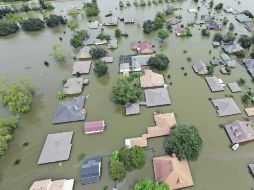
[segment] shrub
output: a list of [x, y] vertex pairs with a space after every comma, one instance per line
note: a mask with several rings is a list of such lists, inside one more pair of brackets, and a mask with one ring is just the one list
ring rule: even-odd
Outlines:
[[52, 28], [55, 27], [56, 27], [61, 24], [66, 24], [66, 20], [61, 16], [55, 15], [49, 15], [51, 16], [47, 17], [44, 19], [47, 26]]
[[37, 31], [43, 29], [45, 27], [44, 23], [45, 22], [38, 18], [30, 18], [28, 19], [23, 21], [21, 25], [22, 29], [25, 31]]
[[117, 160], [110, 160], [109, 165], [109, 171], [111, 178], [115, 181], [120, 181], [124, 179], [126, 175], [126, 170], [125, 165], [121, 162]]
[[107, 66], [106, 62], [99, 60], [98, 59], [95, 63], [94, 72], [98, 75], [96, 76], [100, 77], [106, 74], [108, 70], [108, 66]]
[[95, 47], [90, 50], [90, 55], [91, 55], [93, 59], [97, 59], [107, 56], [108, 54], [107, 50], [103, 49], [105, 48], [97, 47]]
[[89, 35], [87, 31], [85, 30], [79, 30], [81, 31], [76, 31], [73, 36], [71, 40], [70, 39], [70, 43], [74, 48], [78, 48], [83, 46], [83, 41], [89, 38]]
[[18, 25], [15, 23], [8, 22], [4, 21], [1, 21], [0, 24], [0, 36], [5, 36], [9, 35], [18, 31], [19, 29]]

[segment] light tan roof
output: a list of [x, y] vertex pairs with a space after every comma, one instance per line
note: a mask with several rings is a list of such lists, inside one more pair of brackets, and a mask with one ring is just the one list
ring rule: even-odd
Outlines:
[[252, 108], [246, 108], [245, 110], [246, 114], [250, 117], [250, 116], [254, 116], [254, 107], [250, 107]]
[[35, 181], [32, 185], [29, 190], [48, 190], [49, 187], [51, 183], [51, 179], [46, 179], [48, 180]]
[[156, 73], [152, 72], [154, 71], [148, 70], [144, 70], [145, 74], [142, 76], [140, 78], [141, 87], [144, 88], [155, 87], [159, 87], [164, 85], [164, 79], [163, 75]]
[[154, 119], [157, 126], [165, 128], [165, 127], [168, 128], [168, 127], [170, 128], [176, 125], [177, 123], [176, 124], [176, 119], [174, 113], [166, 113], [164, 114], [160, 114], [154, 115]]
[[136, 146], [134, 145], [142, 147], [147, 147], [147, 138], [141, 137], [135, 137], [137, 138], [132, 138], [130, 139], [131, 147]]
[[164, 128], [156, 126], [152, 127], [149, 127], [147, 128], [148, 136], [147, 138], [159, 137], [162, 136], [169, 135], [170, 129], [171, 128]]
[[52, 181], [52, 183], [49, 189], [47, 190], [64, 190], [65, 182], [67, 180], [64, 179], [60, 180]]
[[194, 185], [191, 174], [188, 162], [189, 161], [185, 160], [180, 161], [174, 156], [163, 156], [159, 157], [153, 158], [153, 162], [154, 170], [155, 180], [159, 182], [163, 182], [168, 184], [171, 190], [187, 187]]

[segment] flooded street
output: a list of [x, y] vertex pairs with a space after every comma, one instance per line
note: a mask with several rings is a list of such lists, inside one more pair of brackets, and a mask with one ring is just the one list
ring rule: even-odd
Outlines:
[[[226, 124], [237, 119], [243, 119], [247, 117], [243, 110], [244, 106], [241, 101], [241, 93], [233, 94], [236, 102], [242, 111], [240, 115], [219, 118], [209, 98], [222, 98], [233, 93], [226, 87], [224, 92], [212, 93], [203, 78], [194, 73], [192, 67], [195, 60], [202, 59], [207, 65], [214, 56], [219, 57], [222, 48], [213, 49], [211, 42], [214, 32], [211, 32], [210, 38], [202, 38], [200, 27], [196, 25], [191, 29], [193, 36], [189, 38], [177, 38], [173, 32], [162, 44], [155, 34], [144, 35], [142, 29], [142, 22], [148, 19], [153, 19], [156, 13], [166, 8], [167, 3], [142, 7], [131, 6], [120, 11], [116, 0], [98, 0], [98, 4], [101, 11], [101, 18], [110, 11], [120, 17], [130, 16], [135, 18], [135, 25], [126, 25], [120, 21], [118, 27], [130, 37], [119, 40], [118, 49], [109, 52], [115, 59], [114, 64], [109, 64], [109, 74], [97, 79], [92, 67], [90, 74], [83, 77], [89, 79], [89, 85], [85, 87], [82, 94], [86, 96], [90, 95], [85, 106], [87, 113], [86, 121], [99, 120], [105, 120], [107, 127], [106, 131], [100, 134], [84, 135], [82, 122], [53, 125], [52, 120], [58, 105], [57, 93], [62, 87], [62, 80], [71, 75], [75, 52], [70, 45], [69, 41], [73, 33], [65, 25], [54, 29], [46, 28], [39, 32], [29, 33], [22, 31], [4, 38], [0, 38], [0, 75], [8, 74], [10, 79], [14, 80], [24, 76], [30, 76], [39, 88], [34, 98], [32, 109], [30, 113], [22, 115], [19, 127], [16, 131], [14, 139], [9, 145], [9, 149], [0, 160], [0, 190], [27, 190], [34, 180], [49, 179], [75, 178], [75, 190], [102, 190], [105, 185], [111, 188], [115, 186], [109, 175], [107, 166], [109, 157], [113, 151], [124, 146], [124, 139], [139, 136], [145, 132], [147, 127], [154, 125], [153, 112], [159, 110], [165, 112], [175, 112], [178, 124], [189, 124], [197, 127], [203, 140], [203, 149], [197, 161], [190, 161], [190, 168], [193, 176], [194, 186], [186, 189], [195, 190], [250, 190], [254, 185], [254, 181], [249, 172], [247, 165], [254, 161], [254, 142], [243, 145], [235, 152], [229, 147], [231, 143], [224, 129], [220, 128], [220, 124]], [[119, 56], [134, 53], [130, 48], [130, 42], [135, 41], [149, 40], [155, 45], [157, 53], [162, 52], [170, 58], [169, 68], [164, 73], [167, 84], [172, 83], [169, 87], [169, 93], [173, 105], [153, 108], [141, 107], [141, 114], [128, 117], [124, 116], [124, 107], [114, 104], [111, 98], [111, 90], [116, 81], [119, 74], [119, 67], [118, 60]], [[70, 159], [66, 162], [41, 165], [37, 164], [47, 134], [74, 130]], [[120, 186], [119, 190], [131, 190], [137, 179], [148, 177], [153, 178], [153, 172], [152, 157], [156, 156], [165, 155], [163, 144], [165, 137], [149, 139], [146, 154], [146, 164], [142, 169], [129, 173]], [[102, 178], [98, 184], [82, 186], [80, 182], [80, 168], [82, 163], [78, 157], [83, 153], [89, 156], [103, 156]], [[237, 65], [230, 75], [222, 75], [219, 71], [220, 66], [215, 68], [215, 75], [226, 83], [236, 81], [241, 77], [247, 80], [247, 86], [254, 87], [250, 77], [243, 65]], [[175, 11], [175, 15], [182, 15], [184, 25], [194, 20], [194, 14], [188, 13], [187, 9], [198, 7], [192, 0], [169, 3], [176, 8], [181, 8], [181, 10]], [[65, 63], [57, 63], [49, 56], [52, 46], [57, 43], [61, 43], [69, 53], [69, 57]], [[216, 0], [214, 4], [221, 2], [225, 5], [229, 5], [241, 11], [247, 9], [254, 13], [254, 5], [253, 0], [244, 0], [238, 6], [237, 1], [221, 0]], [[53, 2], [56, 14], [66, 14], [66, 10], [73, 6], [83, 5], [81, 1], [70, 1], [66, 2]], [[235, 33], [251, 35], [243, 26], [235, 20], [233, 15], [223, 12], [214, 14], [218, 18], [227, 17], [235, 26]], [[79, 15], [80, 29], [87, 29], [88, 19]], [[0, 106], [0, 117], [8, 116], [8, 108]], [[95, 38], [99, 30], [89, 30], [90, 36]], [[207, 12], [207, 8], [198, 3], [201, 8], [199, 15]], [[114, 35], [115, 26], [104, 30]], [[43, 65], [44, 60], [50, 63], [49, 68]], [[20, 165], [13, 165], [16, 159], [20, 159]], [[26, 142], [30, 143], [27, 147], [22, 146]], [[247, 87], [242, 87], [243, 92], [247, 91]], [[191, 57], [192, 61], [188, 62], [187, 57]], [[64, 38], [62, 42], [58, 41], [60, 37]], [[189, 76], [183, 76], [186, 71]], [[169, 73], [170, 79], [166, 78]], [[187, 53], [182, 52], [187, 49]], [[209, 55], [209, 50], [213, 51]]]

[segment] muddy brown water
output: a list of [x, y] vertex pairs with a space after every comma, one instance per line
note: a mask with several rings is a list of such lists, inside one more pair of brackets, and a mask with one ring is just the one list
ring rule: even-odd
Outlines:
[[[130, 25], [119, 24], [120, 29], [129, 34], [129, 39], [122, 38], [119, 42], [119, 48], [111, 52], [115, 59], [114, 63], [109, 65], [109, 74], [101, 78], [96, 78], [92, 69], [90, 74], [85, 76], [91, 81], [81, 94], [90, 96], [86, 104], [87, 116], [87, 121], [98, 119], [104, 119], [107, 123], [107, 129], [103, 134], [85, 135], [82, 129], [83, 122], [54, 125], [51, 122], [59, 102], [55, 94], [63, 87], [61, 81], [65, 78], [71, 76], [74, 51], [68, 43], [72, 33], [67, 27], [59, 27], [55, 29], [45, 29], [39, 32], [29, 33], [21, 31], [16, 34], [0, 39], [0, 75], [8, 74], [11, 80], [24, 76], [29, 76], [38, 84], [39, 89], [34, 99], [32, 110], [29, 114], [22, 115], [20, 125], [16, 131], [14, 140], [10, 143], [8, 151], [0, 160], [0, 190], [25, 190], [29, 188], [33, 181], [50, 178], [54, 179], [69, 178], [75, 178], [75, 190], [87, 189], [92, 190], [102, 189], [106, 185], [111, 188], [115, 185], [109, 176], [107, 167], [108, 157], [114, 150], [118, 149], [124, 145], [124, 139], [140, 135], [145, 132], [147, 126], [154, 126], [153, 112], [157, 110], [165, 112], [175, 112], [178, 124], [192, 124], [198, 128], [204, 143], [204, 147], [198, 160], [189, 162], [195, 186], [186, 189], [195, 190], [209, 190], [213, 189], [224, 190], [248, 190], [254, 186], [253, 179], [246, 165], [254, 161], [254, 143], [247, 143], [234, 152], [229, 148], [230, 142], [224, 130], [218, 126], [238, 119], [242, 119], [246, 117], [244, 112], [240, 115], [221, 118], [217, 117], [216, 112], [208, 98], [222, 98], [232, 93], [226, 87], [224, 92], [211, 93], [204, 79], [194, 74], [191, 66], [195, 60], [201, 58], [207, 63], [213, 56], [217, 57], [222, 52], [220, 48], [214, 50], [211, 45], [211, 39], [200, 37], [200, 30], [198, 26], [191, 28], [194, 37], [181, 39], [172, 34], [163, 44], [154, 35], [143, 35], [141, 25], [142, 21], [153, 18], [157, 11], [162, 10], [166, 5], [153, 5], [145, 7], [130, 7], [120, 11], [118, 7], [118, 2], [111, 0], [98, 0], [102, 17], [110, 11], [121, 17], [128, 16], [133, 16], [138, 24]], [[117, 79], [119, 67], [118, 60], [119, 55], [133, 53], [130, 49], [131, 40], [149, 40], [154, 43], [158, 52], [162, 51], [169, 57], [171, 62], [168, 70], [162, 73], [166, 75], [171, 74], [171, 79], [166, 78], [167, 83], [173, 82], [169, 89], [172, 105], [148, 109], [142, 106], [140, 115], [128, 117], [123, 116], [123, 107], [114, 104], [111, 99], [111, 88]], [[36, 165], [47, 134], [61, 132], [63, 131], [74, 131], [73, 146], [69, 161], [62, 162], [61, 166], [57, 163], [42, 165]], [[131, 172], [121, 184], [119, 190], [131, 190], [136, 180], [148, 177], [153, 178], [152, 157], [165, 154], [162, 145], [165, 137], [149, 139], [149, 145], [146, 151], [146, 164], [142, 169]], [[82, 162], [78, 160], [78, 156], [83, 153], [89, 156], [105, 156], [103, 160], [102, 176], [99, 183], [85, 186], [80, 185], [80, 167]], [[216, 68], [215, 75], [223, 79], [225, 83], [235, 81], [241, 77], [248, 81], [247, 86], [252, 87], [251, 79], [242, 65], [238, 65], [232, 72], [231, 76], [224, 76], [219, 73], [219, 67]], [[63, 63], [56, 63], [48, 56], [54, 43], [61, 43], [70, 53], [68, 59]], [[183, 20], [181, 24], [185, 24], [193, 20], [194, 15], [187, 12], [188, 8], [198, 7], [191, 0], [174, 3], [172, 5], [181, 9], [174, 13], [183, 15]], [[246, 0], [239, 4], [235, 1], [227, 0], [221, 0], [226, 5], [230, 5], [240, 10], [248, 9], [254, 13], [254, 5], [253, 0]], [[66, 10], [71, 7], [81, 5], [82, 1], [71, 1], [67, 2], [55, 2], [55, 12], [66, 14]], [[226, 16], [235, 25], [237, 33], [249, 34], [243, 26], [234, 20], [234, 15], [223, 13], [215, 14], [218, 19]], [[79, 16], [80, 28], [87, 28], [88, 18]], [[244, 105], [240, 102], [242, 93], [234, 94], [235, 100], [243, 111]], [[7, 109], [0, 106], [1, 118], [9, 115]], [[199, 15], [207, 12], [207, 8], [200, 3], [201, 9]], [[106, 31], [113, 34], [115, 28], [107, 28]], [[92, 37], [96, 37], [97, 31], [89, 31]], [[49, 67], [45, 67], [43, 63], [46, 59], [50, 63]], [[13, 165], [16, 159], [20, 159], [20, 165]], [[26, 142], [30, 144], [25, 147], [21, 146]], [[186, 57], [191, 57], [192, 61], [188, 62]], [[59, 42], [59, 37], [63, 37], [63, 42]], [[185, 55], [182, 50], [188, 50]], [[186, 71], [188, 76], [183, 76]], [[243, 91], [248, 90], [244, 86]], [[211, 48], [212, 53], [208, 54]]]

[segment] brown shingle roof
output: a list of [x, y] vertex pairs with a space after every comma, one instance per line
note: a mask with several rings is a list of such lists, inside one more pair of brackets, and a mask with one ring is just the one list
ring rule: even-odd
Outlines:
[[186, 160], [179, 161], [177, 157], [173, 156], [163, 156], [159, 157], [153, 158], [153, 162], [155, 179], [156, 181], [161, 182], [167, 183], [169, 185], [171, 190], [187, 187], [192, 186], [193, 182], [191, 174], [189, 167], [188, 161]]
[[140, 81], [141, 85], [142, 88], [159, 87], [163, 86], [164, 84], [164, 79], [163, 75], [156, 73], [155, 73], [151, 70], [145, 70], [144, 73], [144, 75], [140, 77]]

